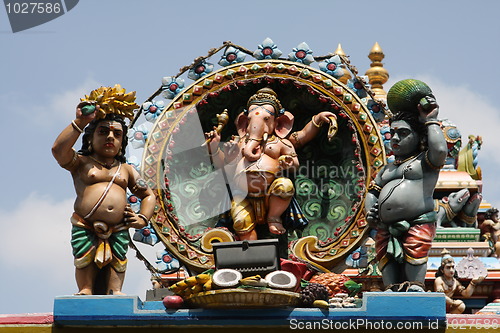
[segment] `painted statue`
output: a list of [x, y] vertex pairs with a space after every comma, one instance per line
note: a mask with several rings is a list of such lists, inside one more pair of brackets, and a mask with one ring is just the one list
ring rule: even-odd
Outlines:
[[483, 281], [485, 277], [479, 277], [471, 280], [466, 289], [460, 282], [455, 268], [455, 262], [448, 252], [444, 251], [441, 262], [441, 265], [435, 274], [436, 278], [434, 284], [434, 290], [437, 292], [441, 292], [445, 293], [446, 305], [446, 313], [457, 314], [463, 313], [465, 309], [465, 303], [461, 300], [451, 298], [457, 294], [458, 294], [464, 298], [470, 298], [474, 292], [475, 286]]
[[449, 225], [452, 227], [476, 227], [476, 215], [483, 197], [479, 192], [471, 196], [469, 189], [463, 189], [456, 192], [454, 192], [446, 196], [439, 200], [435, 199], [435, 209], [437, 213], [437, 227], [440, 228]]
[[444, 164], [448, 151], [438, 117], [438, 106], [430, 88], [423, 82], [416, 80], [404, 80], [396, 83], [388, 92], [388, 104], [395, 116], [391, 119], [391, 147], [394, 154], [394, 161], [383, 167], [369, 187], [365, 203], [365, 208], [370, 226], [376, 229], [376, 253], [385, 286], [410, 281], [424, 282], [427, 267], [428, 253], [435, 235], [437, 214], [434, 210], [433, 192], [438, 179], [440, 167]]
[[289, 112], [284, 110], [274, 91], [269, 88], [263, 88], [248, 99], [247, 109], [238, 116], [235, 123], [239, 136], [223, 145], [223, 150], [219, 148], [220, 140], [220, 133], [215, 130], [205, 134], [210, 141], [209, 148], [214, 165], [218, 167], [224, 167], [232, 182], [231, 186], [233, 195], [230, 212], [233, 220], [233, 228], [241, 240], [257, 240], [256, 224], [267, 224], [270, 232], [278, 235], [286, 233], [281, 216], [291, 203], [294, 192], [294, 186], [291, 180], [282, 174], [286, 171], [292, 171], [298, 167], [299, 163], [295, 148], [303, 145], [316, 136], [323, 124], [329, 123], [331, 127], [328, 135], [333, 137], [336, 127], [336, 118], [334, 114], [326, 111], [313, 116], [311, 121], [300, 131], [290, 134], [293, 124], [294, 116]]
[[482, 235], [489, 244], [492, 254], [498, 258], [500, 258], [500, 221], [498, 218], [499, 210], [495, 208], [491, 208], [486, 211], [485, 216], [485, 220], [481, 223], [480, 227]]
[[470, 174], [473, 179], [478, 180], [482, 179], [482, 174], [481, 169], [478, 165], [478, 153], [481, 148], [483, 142], [481, 136], [468, 135], [468, 139], [469, 139], [465, 147], [460, 151], [459, 156], [457, 170], [460, 171], [464, 171]]
[[[77, 295], [88, 295], [96, 293], [121, 294], [127, 263], [126, 253], [130, 242], [128, 228], [144, 228], [153, 214], [155, 203], [154, 194], [131, 165], [126, 164], [125, 155], [127, 127], [123, 116], [133, 117], [133, 109], [139, 107], [134, 103], [135, 92], [125, 94], [125, 90], [118, 85], [112, 88], [100, 88], [91, 92], [76, 108], [76, 119], [64, 129], [54, 142], [52, 152], [59, 165], [71, 173], [77, 195], [74, 205], [74, 212], [71, 218], [72, 228], [71, 244], [73, 249], [76, 282], [79, 289]], [[127, 203], [127, 189], [142, 200], [139, 214], [135, 212]], [[83, 132], [82, 147], [78, 153], [72, 147]], [[99, 285], [104, 285], [100, 288], [106, 290], [96, 291]]]

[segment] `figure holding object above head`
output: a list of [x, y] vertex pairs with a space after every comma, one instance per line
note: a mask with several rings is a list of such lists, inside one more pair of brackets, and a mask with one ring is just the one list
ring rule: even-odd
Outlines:
[[[79, 289], [77, 295], [108, 294], [121, 295], [127, 262], [126, 253], [130, 242], [128, 228], [142, 228], [146, 226], [154, 211], [155, 197], [152, 191], [134, 168], [126, 163], [125, 153], [127, 128], [124, 118], [133, 116], [133, 109], [138, 107], [135, 103], [135, 92], [126, 94], [124, 89], [117, 85], [112, 88], [102, 87], [93, 91], [77, 106], [75, 120], [62, 131], [53, 144], [52, 153], [59, 164], [71, 173], [77, 196], [74, 205], [74, 212], [71, 218], [72, 228], [71, 244], [73, 249], [76, 281]], [[134, 212], [127, 202], [127, 188], [142, 201], [139, 213]], [[82, 149], [77, 153], [72, 147], [83, 132]], [[104, 290], [96, 291], [98, 283], [103, 286]], [[105, 268], [106, 274], [98, 275]]]
[[368, 192], [365, 202], [365, 209], [370, 227], [377, 229], [376, 244], [377, 257], [385, 286], [410, 281], [424, 282], [427, 265], [428, 252], [435, 234], [436, 226], [436, 215], [434, 208], [433, 192], [439, 176], [439, 171], [447, 156], [447, 145], [438, 120], [439, 107], [429, 87], [423, 82], [416, 80], [403, 80], [395, 84], [388, 93], [388, 103], [394, 115], [391, 121], [391, 147], [395, 157], [394, 161], [382, 168], [368, 188]]

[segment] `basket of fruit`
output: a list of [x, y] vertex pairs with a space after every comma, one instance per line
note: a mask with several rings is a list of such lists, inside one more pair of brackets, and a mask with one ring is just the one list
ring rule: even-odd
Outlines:
[[299, 304], [299, 294], [287, 291], [265, 288], [261, 289], [253, 288], [231, 288], [227, 289], [212, 290], [191, 295], [186, 301], [187, 304], [194, 307], [209, 308], [265, 308], [294, 307]]

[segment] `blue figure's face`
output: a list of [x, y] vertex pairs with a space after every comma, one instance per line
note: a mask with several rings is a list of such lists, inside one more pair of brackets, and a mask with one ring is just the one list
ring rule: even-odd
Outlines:
[[396, 157], [406, 157], [411, 155], [418, 151], [419, 142], [419, 138], [418, 134], [414, 131], [406, 121], [402, 120], [398, 120], [393, 122], [391, 126], [391, 147], [393, 152]]

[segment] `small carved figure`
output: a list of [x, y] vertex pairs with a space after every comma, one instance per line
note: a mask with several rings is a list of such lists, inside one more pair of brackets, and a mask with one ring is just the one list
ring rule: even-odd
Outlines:
[[[412, 104], [398, 108], [399, 104], [392, 102], [394, 116], [391, 120], [391, 147], [395, 157], [394, 161], [383, 167], [369, 187], [365, 203], [365, 209], [367, 213], [367, 220], [372, 227], [377, 229], [376, 242], [377, 257], [385, 286], [410, 281], [424, 282], [427, 267], [428, 253], [436, 230], [433, 192], [438, 179], [440, 167], [444, 164], [448, 152], [446, 143], [437, 117], [439, 110], [434, 97], [425, 83], [418, 81], [420, 85], [425, 85], [425, 95], [401, 100], [417, 100]], [[412, 84], [414, 80], [405, 80], [397, 83], [391, 89], [388, 96], [394, 96], [394, 87], [405, 88], [406, 81]]]
[[465, 303], [461, 300], [451, 298], [455, 295], [458, 294], [464, 298], [470, 298], [474, 292], [475, 286], [485, 280], [482, 276], [471, 280], [466, 289], [458, 280], [458, 276], [455, 267], [455, 262], [448, 251], [444, 250], [441, 262], [441, 265], [435, 275], [436, 277], [434, 284], [434, 288], [436, 292], [443, 292], [446, 296], [446, 313], [457, 314], [463, 313], [465, 309]]
[[[127, 128], [121, 112], [137, 107], [135, 103], [130, 102], [130, 93], [125, 95], [119, 85], [114, 88], [100, 88], [97, 94], [103, 107], [87, 96], [87, 100], [77, 105], [76, 112], [76, 119], [64, 129], [54, 142], [52, 153], [59, 164], [71, 173], [77, 195], [71, 220], [73, 226], [71, 243], [73, 250], [76, 280], [79, 290], [77, 295], [90, 295], [95, 293], [96, 283], [104, 284], [105, 290], [98, 293], [121, 294], [127, 262], [126, 254], [130, 240], [128, 228], [141, 228], [146, 226], [154, 211], [155, 195], [133, 167], [125, 163], [126, 134]], [[127, 188], [141, 200], [140, 213], [135, 213], [127, 203]], [[108, 267], [107, 280], [95, 281], [99, 270]], [[77, 153], [72, 147], [83, 132], [82, 149]], [[116, 101], [119, 112], [110, 107]], [[87, 112], [88, 106], [92, 106], [91, 114]], [[95, 90], [90, 95], [97, 98]]]
[[481, 233], [485, 240], [489, 243], [492, 254], [498, 258], [500, 258], [500, 222], [498, 218], [499, 210], [495, 208], [491, 208], [486, 211], [485, 216], [485, 220], [480, 224]]
[[282, 234], [286, 231], [280, 217], [290, 204], [294, 193], [294, 186], [291, 180], [283, 175], [284, 170], [294, 170], [299, 164], [295, 148], [308, 142], [317, 134], [324, 123], [329, 123], [331, 127], [328, 136], [334, 136], [336, 128], [336, 118], [334, 114], [326, 111], [313, 116], [312, 120], [300, 131], [290, 134], [293, 124], [294, 116], [289, 112], [284, 110], [274, 91], [269, 88], [263, 88], [249, 98], [246, 110], [238, 116], [235, 122], [239, 136], [224, 144], [223, 149], [219, 148], [220, 140], [219, 130], [214, 130], [206, 134], [209, 144], [209, 148], [214, 165], [220, 168], [224, 167], [232, 182], [233, 199], [231, 206], [231, 214], [235, 231], [241, 240], [257, 240], [256, 224], [268, 224], [269, 231], [274, 234]]

